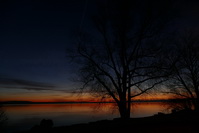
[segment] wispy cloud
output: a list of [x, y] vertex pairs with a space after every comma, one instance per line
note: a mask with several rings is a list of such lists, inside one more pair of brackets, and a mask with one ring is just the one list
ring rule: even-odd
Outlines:
[[8, 89], [22, 89], [26, 90], [43, 91], [61, 91], [67, 93], [69, 93], [73, 91], [63, 89], [59, 89], [59, 87], [58, 86], [46, 83], [31, 81], [20, 79], [11, 78], [5, 77], [0, 77], [0, 90], [1, 88]]
[[57, 85], [48, 83], [40, 82], [31, 81], [29, 80], [19, 79], [7, 76], [0, 74], [0, 89], [20, 89], [30, 91], [52, 91], [64, 93], [77, 94], [77, 93], [79, 94], [83, 92], [86, 93], [93, 93], [91, 92], [86, 90], [82, 91], [82, 89], [77, 89], [79, 88], [73, 89], [75, 88], [71, 89], [67, 89], [62, 86]]

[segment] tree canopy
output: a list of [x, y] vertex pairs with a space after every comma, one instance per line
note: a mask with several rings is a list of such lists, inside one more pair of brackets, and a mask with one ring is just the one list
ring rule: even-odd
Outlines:
[[119, 0], [115, 1], [110, 0], [100, 5], [98, 13], [92, 17], [95, 28], [92, 29], [92, 37], [89, 37], [89, 32], [85, 33], [81, 31], [79, 38], [78, 45], [72, 57], [74, 57], [80, 66], [79, 73], [79, 79], [83, 84], [82, 90], [86, 90], [97, 93], [104, 98], [110, 97], [117, 103], [121, 118], [129, 118], [130, 116], [131, 102], [134, 97], [144, 94], [159, 84], [166, 80], [162, 78], [168, 75], [162, 65], [163, 61], [161, 55], [161, 37], [163, 32], [169, 21], [169, 8], [171, 3], [167, 1], [162, 2], [156, 1], [143, 1], [144, 3], [137, 1], [126, 0], [126, 1]]

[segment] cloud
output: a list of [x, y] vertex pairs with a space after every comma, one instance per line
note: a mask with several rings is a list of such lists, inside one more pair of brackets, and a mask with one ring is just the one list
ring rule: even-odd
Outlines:
[[59, 87], [59, 86], [47, 83], [31, 81], [22, 79], [11, 78], [9, 77], [0, 75], [0, 89], [21, 89], [31, 91], [53, 91], [65, 93], [76, 93], [80, 92], [75, 89], [71, 90], [65, 89], [63, 87]]
[[46, 90], [56, 90], [55, 88], [57, 87], [54, 85], [49, 84], [45, 83], [31, 81], [20, 79], [11, 78], [5, 77], [0, 77], [0, 88], [20, 89], [31, 90], [39, 91]]

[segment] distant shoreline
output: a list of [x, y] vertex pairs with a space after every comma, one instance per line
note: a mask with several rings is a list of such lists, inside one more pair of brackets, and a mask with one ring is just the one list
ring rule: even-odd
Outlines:
[[[1, 105], [6, 104], [75, 104], [90, 103], [116, 103], [114, 102], [96, 102], [82, 101], [76, 101], [78, 102], [73, 101], [69, 102], [71, 101], [67, 102], [38, 102], [24, 101], [7, 101], [3, 102], [0, 102], [0, 104], [3, 104]], [[170, 102], [176, 99], [170, 99], [168, 100], [136, 100], [131, 102], [134, 103], [140, 103], [155, 102]], [[178, 101], [182, 101], [180, 100], [178, 99]]]

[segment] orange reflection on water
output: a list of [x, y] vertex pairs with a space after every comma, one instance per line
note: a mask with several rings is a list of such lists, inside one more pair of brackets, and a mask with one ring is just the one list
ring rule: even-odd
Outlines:
[[159, 112], [165, 112], [165, 107], [163, 103], [161, 102], [142, 102], [138, 103], [132, 103], [131, 114], [132, 117], [144, 117], [153, 115], [158, 113]]
[[[61, 126], [81, 123], [85, 123], [100, 120], [117, 118], [119, 117], [119, 113], [117, 109], [117, 106], [115, 106], [115, 103], [105, 103], [101, 104], [95, 103], [74, 103], [70, 104], [26, 104], [4, 105], [5, 112], [8, 117], [8, 125], [12, 127], [12, 129], [19, 129], [19, 127], [22, 129], [29, 129], [34, 125], [38, 125], [42, 119], [52, 119], [54, 123], [54, 126]], [[135, 118], [136, 117], [143, 117], [150, 116], [156, 114], [161, 111], [164, 110], [164, 106], [160, 103], [150, 102], [152, 103], [132, 103], [131, 116], [131, 117]]]
[[79, 114], [93, 112], [97, 113], [98, 115], [107, 112], [111, 111], [109, 110], [115, 105], [112, 103], [109, 104], [105, 103], [107, 104], [86, 103], [80, 104], [82, 103], [75, 103], [73, 104], [32, 104], [24, 105], [26, 104], [16, 105], [5, 105], [4, 107], [7, 113], [12, 117], [14, 117], [26, 114], [27, 115], [45, 115], [54, 115], [62, 113], [63, 114]]
[[112, 119], [118, 117], [119, 117], [118, 112], [113, 114], [112, 109], [113, 103], [107, 104], [100, 104], [94, 103], [90, 104], [86, 103], [80, 104], [75, 103], [71, 104], [36, 104], [22, 105], [24, 104], [18, 105], [15, 104], [11, 105], [4, 105], [5, 112], [8, 117], [8, 124], [13, 130], [16, 129], [30, 129], [34, 125], [38, 125], [42, 119], [52, 119], [54, 124], [54, 126], [61, 126], [74, 124], [91, 122], [94, 121], [106, 119]]
[[[27, 116], [37, 116], [44, 117], [44, 118], [48, 116], [49, 117], [60, 115], [60, 114], [65, 115], [88, 115], [92, 114], [94, 116], [98, 116], [102, 115], [113, 114], [113, 113], [118, 116], [119, 116], [119, 114], [117, 108], [114, 103], [105, 103], [101, 104], [95, 103], [75, 103], [71, 104], [42, 104], [16, 105], [7, 105], [4, 107], [6, 111], [6, 112], [9, 116], [14, 118], [26, 115]], [[132, 103], [131, 113], [131, 117], [141, 117], [150, 116], [163, 111], [165, 110], [163, 105], [161, 102], [157, 102], [147, 103], [143, 102], [145, 103]]]

